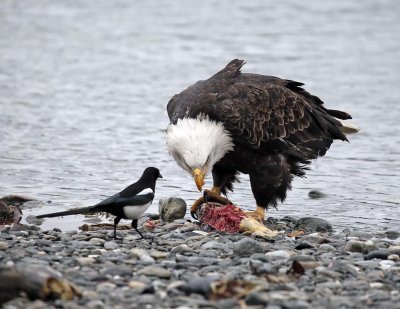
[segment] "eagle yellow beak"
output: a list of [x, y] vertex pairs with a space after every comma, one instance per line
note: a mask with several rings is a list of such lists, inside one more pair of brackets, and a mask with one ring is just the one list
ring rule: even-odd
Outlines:
[[200, 192], [202, 191], [202, 188], [204, 184], [204, 179], [205, 175], [203, 171], [199, 168], [195, 168], [193, 171], [193, 175], [195, 179], [195, 182], [197, 187]]

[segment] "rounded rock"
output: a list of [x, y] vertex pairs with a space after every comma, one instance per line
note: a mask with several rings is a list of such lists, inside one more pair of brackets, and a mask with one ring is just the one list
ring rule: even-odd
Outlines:
[[99, 283], [96, 287], [96, 290], [99, 292], [104, 292], [108, 294], [110, 291], [115, 289], [116, 287], [117, 286], [113, 283], [109, 282], [101, 282], [103, 283]]
[[114, 250], [120, 247], [119, 246], [117, 243], [116, 243], [112, 241], [108, 241], [104, 243], [104, 248], [108, 250]]
[[383, 270], [388, 270], [392, 268], [396, 263], [395, 261], [391, 260], [382, 260], [379, 264], [380, 268]]
[[317, 199], [326, 197], [327, 195], [324, 193], [318, 190], [311, 190], [308, 194], [309, 198], [313, 199]]
[[159, 202], [159, 211], [160, 217], [163, 221], [170, 222], [171, 222], [177, 219], [181, 219], [185, 217], [187, 207], [186, 203], [183, 199], [174, 197], [170, 197], [166, 199], [160, 199]]
[[94, 237], [92, 238], [88, 241], [94, 245], [102, 245], [106, 242], [105, 240], [101, 238]]
[[390, 254], [387, 259], [392, 261], [396, 261], [396, 262], [400, 261], [400, 259], [399, 255], [395, 254]]
[[289, 252], [284, 250], [277, 250], [275, 251], [267, 252], [266, 255], [270, 260], [276, 260], [289, 259], [291, 256]]
[[7, 242], [5, 242], [1, 241], [0, 244], [0, 251], [4, 251], [8, 250], [9, 246]]
[[344, 251], [351, 252], [360, 252], [360, 253], [364, 252], [366, 246], [365, 242], [354, 240], [349, 240], [346, 244], [344, 248]]
[[92, 265], [95, 261], [96, 260], [92, 257], [79, 257], [77, 258], [76, 258], [78, 262], [81, 266], [87, 266]]
[[333, 246], [329, 244], [322, 244], [319, 246], [319, 250], [322, 251], [328, 252], [332, 252], [336, 251], [336, 248]]
[[181, 245], [176, 246], [171, 249], [171, 253], [177, 254], [181, 254], [187, 252], [191, 252], [194, 250], [189, 247], [189, 246], [185, 244], [181, 244]]
[[259, 253], [264, 252], [264, 250], [261, 244], [257, 241], [253, 239], [247, 237], [242, 239], [234, 245], [233, 250], [236, 255], [243, 256], [249, 256], [255, 253]]
[[368, 253], [365, 257], [366, 260], [377, 259], [387, 259], [390, 254], [390, 251], [385, 249], [378, 249], [380, 250], [375, 250]]
[[388, 238], [393, 240], [399, 238], [400, 236], [400, 232], [396, 231], [389, 230], [391, 231], [386, 231], [385, 234], [387, 237]]
[[301, 241], [300, 243], [295, 246], [296, 251], [297, 250], [310, 249], [312, 249], [316, 247], [307, 241]]
[[209, 275], [211, 276], [199, 277], [194, 277], [192, 278], [184, 285], [180, 288], [183, 290], [188, 294], [194, 293], [199, 294], [204, 296], [208, 296], [211, 291], [211, 283], [219, 279], [219, 276], [213, 275]]
[[299, 230], [300, 229], [309, 232], [331, 232], [332, 230], [332, 225], [327, 221], [323, 219], [310, 217], [306, 217], [298, 220], [296, 223], [295, 229]]
[[143, 268], [137, 273], [139, 274], [148, 276], [152, 276], [160, 278], [164, 278], [167, 279], [171, 277], [172, 273], [168, 270], [164, 268], [155, 266], [148, 266]]

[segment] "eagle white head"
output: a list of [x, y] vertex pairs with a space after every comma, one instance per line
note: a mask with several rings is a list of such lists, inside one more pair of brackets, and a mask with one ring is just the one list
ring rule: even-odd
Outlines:
[[234, 149], [234, 145], [228, 131], [224, 128], [223, 124], [209, 119], [207, 116], [201, 115], [196, 118], [187, 118], [179, 119], [176, 124], [170, 124], [167, 129], [166, 143], [169, 152], [180, 166], [194, 177], [197, 187], [201, 191], [204, 184], [204, 178], [216, 163], [223, 158], [225, 154]]

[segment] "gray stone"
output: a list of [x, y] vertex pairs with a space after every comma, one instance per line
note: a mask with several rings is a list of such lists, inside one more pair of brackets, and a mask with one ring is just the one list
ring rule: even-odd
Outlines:
[[218, 264], [219, 260], [219, 259], [214, 258], [200, 257], [196, 256], [192, 256], [188, 258], [188, 262], [193, 264], [197, 266], [205, 266], [209, 265]]
[[171, 277], [172, 273], [168, 270], [164, 268], [156, 266], [147, 266], [139, 270], [138, 274], [149, 276], [152, 276], [160, 278], [165, 278], [167, 279]]
[[101, 293], [105, 293], [108, 294], [117, 287], [116, 286], [114, 283], [108, 282], [101, 282], [103, 283], [99, 283], [96, 287], [96, 290]]
[[[291, 260], [294, 261], [303, 262], [307, 262], [316, 261], [315, 257], [311, 255], [293, 255], [295, 256], [291, 256]], [[302, 254], [304, 252], [303, 250]]]
[[344, 248], [344, 251], [351, 252], [358, 252], [363, 253], [365, 250], [366, 245], [365, 242], [354, 240], [349, 240], [346, 244]]
[[25, 219], [27, 223], [31, 224], [40, 225], [44, 222], [44, 219], [38, 218], [37, 217], [32, 215], [28, 215]]
[[368, 292], [368, 297], [374, 301], [379, 301], [386, 300], [390, 299], [390, 295], [388, 291], [376, 290], [372, 290]]
[[171, 253], [176, 254], [181, 254], [187, 252], [191, 252], [194, 250], [189, 247], [189, 246], [185, 244], [181, 244], [181, 245], [176, 246], [171, 249]]
[[306, 217], [298, 220], [296, 223], [295, 229], [299, 230], [303, 230], [307, 232], [331, 232], [332, 228], [331, 224], [327, 221], [319, 218]]
[[153, 259], [158, 260], [159, 260], [167, 258], [170, 254], [169, 252], [155, 250], [155, 251], [150, 252], [150, 255]]
[[234, 244], [233, 249], [234, 253], [239, 256], [248, 256], [254, 254], [252, 253], [257, 253], [264, 252], [263, 246], [257, 241], [253, 239], [246, 237], [247, 238], [243, 238], [238, 242]]
[[219, 279], [219, 276], [216, 276], [212, 275], [214, 276], [199, 277], [195, 277], [190, 280], [189, 280], [187, 284], [181, 287], [181, 288], [186, 294], [190, 294], [194, 293], [202, 295], [208, 297], [209, 294], [211, 290], [211, 283]]
[[246, 296], [245, 301], [248, 306], [258, 306], [262, 305], [263, 306], [267, 305], [270, 300], [269, 294], [266, 292], [255, 291], [250, 293]]
[[263, 253], [255, 253], [250, 256], [251, 261], [252, 260], [258, 260], [264, 262], [268, 262], [269, 260], [267, 256]]
[[99, 300], [92, 300], [85, 304], [86, 309], [87, 308], [100, 309], [105, 308], [105, 303], [104, 305], [103, 301]]
[[318, 249], [321, 251], [329, 252], [333, 252], [336, 251], [336, 248], [333, 246], [329, 244], [321, 244]]
[[386, 249], [380, 249], [378, 250], [374, 250], [370, 252], [366, 255], [365, 254], [365, 258], [366, 260], [377, 259], [387, 259], [390, 254], [390, 251]]
[[208, 250], [200, 250], [198, 254], [199, 256], [203, 257], [218, 258], [218, 253], [214, 251]]
[[139, 259], [143, 264], [147, 265], [155, 263], [155, 259], [152, 257], [150, 255], [146, 250], [138, 248], [134, 248], [129, 251], [129, 253], [130, 255]]
[[400, 232], [396, 231], [386, 231], [385, 234], [387, 237], [388, 238], [393, 240], [399, 238], [400, 236]]
[[104, 239], [96, 237], [94, 237], [92, 238], [88, 241], [94, 245], [104, 245], [106, 241]]
[[119, 265], [117, 266], [108, 267], [103, 269], [102, 269], [101, 273], [104, 275], [114, 276], [118, 276], [122, 277], [127, 276], [131, 276], [132, 274], [132, 270], [130, 267], [126, 266]]
[[333, 295], [332, 296], [328, 296], [327, 299], [329, 304], [334, 304], [334, 306], [328, 306], [331, 308], [354, 308], [354, 304], [357, 303], [359, 303], [358, 300], [355, 300], [354, 297], [349, 296]]
[[9, 246], [7, 242], [0, 241], [0, 251], [4, 251], [8, 250]]
[[396, 254], [400, 256], [400, 245], [396, 245], [392, 246], [388, 246], [390, 247], [388, 249], [391, 254]]
[[233, 298], [227, 298], [225, 299], [221, 299], [217, 301], [216, 305], [218, 309], [229, 309], [240, 308], [240, 304], [239, 304], [238, 300], [237, 300]]
[[285, 250], [274, 250], [276, 251], [267, 252], [266, 255], [268, 259], [273, 261], [276, 260], [289, 259], [291, 256], [289, 252]]
[[160, 199], [159, 202], [159, 211], [160, 217], [163, 221], [170, 222], [171, 222], [177, 219], [181, 219], [185, 217], [187, 207], [186, 203], [183, 199], [174, 197], [170, 197], [166, 199]]
[[120, 247], [119, 246], [117, 243], [116, 243], [112, 241], [108, 241], [104, 243], [104, 248], [108, 250], [114, 250]]
[[311, 190], [308, 194], [309, 198], [313, 199], [317, 199], [326, 197], [327, 195], [324, 193], [318, 190]]
[[213, 240], [212, 240], [205, 243], [201, 246], [203, 250], [204, 249], [207, 250], [212, 249], [219, 250], [230, 251], [229, 247], [225, 244], [224, 243]]
[[347, 236], [350, 237], [357, 237], [357, 238], [366, 240], [371, 239], [374, 235], [371, 233], [363, 231], [361, 231], [355, 230], [357, 231], [353, 231], [349, 232]]
[[311, 249], [316, 247], [307, 241], [302, 241], [297, 245], [295, 247], [296, 250]]

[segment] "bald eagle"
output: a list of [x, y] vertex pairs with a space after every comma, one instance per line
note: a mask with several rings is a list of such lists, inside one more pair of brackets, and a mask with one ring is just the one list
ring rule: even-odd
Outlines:
[[[167, 106], [170, 123], [167, 129], [166, 140], [168, 150], [179, 166], [192, 175], [199, 191], [202, 191], [205, 176], [211, 172], [213, 180], [213, 188], [206, 191], [217, 199], [222, 199], [221, 194], [226, 195], [233, 187], [239, 173], [248, 174], [252, 191], [256, 202], [256, 209], [251, 215], [260, 220], [264, 218], [266, 208], [271, 206], [276, 207], [278, 201], [284, 202], [294, 176], [304, 176], [311, 159], [325, 155], [334, 139], [347, 141], [345, 133], [357, 133], [358, 128], [344, 121], [352, 117], [346, 112], [325, 108], [321, 100], [303, 89], [303, 83], [263, 75], [244, 73], [240, 71], [245, 61], [234, 59], [223, 69], [208, 79], [199, 81], [182, 92], [172, 97]], [[204, 199], [200, 198], [192, 205], [192, 216]]]

